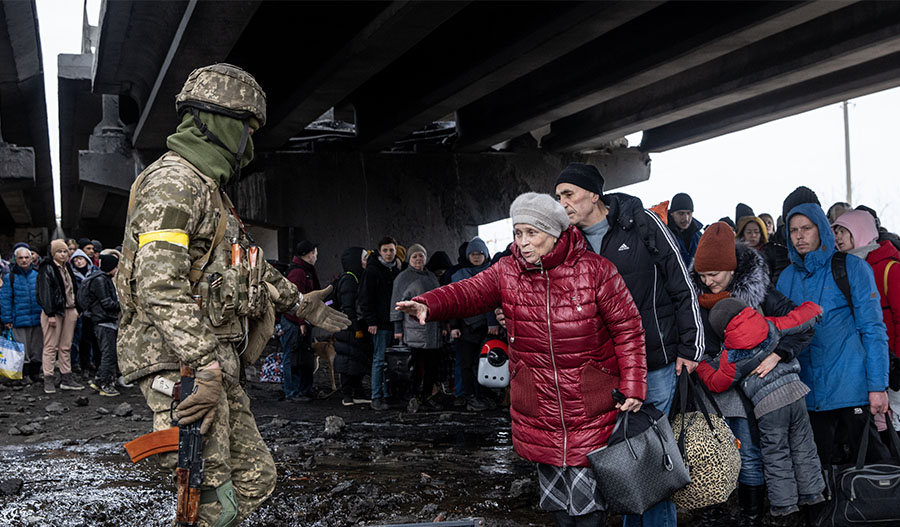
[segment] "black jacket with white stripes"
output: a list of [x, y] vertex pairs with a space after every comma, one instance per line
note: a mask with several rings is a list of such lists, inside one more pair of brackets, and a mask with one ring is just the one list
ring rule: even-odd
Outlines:
[[697, 297], [690, 281], [687, 267], [683, 261], [676, 241], [669, 230], [656, 214], [644, 208], [640, 198], [620, 193], [608, 193], [602, 197], [607, 207], [610, 229], [604, 237], [599, 251], [592, 247], [593, 251], [610, 260], [622, 276], [640, 312], [646, 335], [646, 352], [648, 370], [655, 370], [675, 361], [676, 356], [699, 362], [704, 354], [704, 334]]

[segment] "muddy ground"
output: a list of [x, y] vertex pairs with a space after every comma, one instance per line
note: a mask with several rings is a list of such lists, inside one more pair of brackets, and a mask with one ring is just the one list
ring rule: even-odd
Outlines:
[[[339, 394], [309, 403], [281, 401], [279, 385], [251, 381], [247, 387], [260, 430], [278, 465], [278, 483], [273, 495], [244, 525], [319, 526], [372, 525], [481, 518], [487, 526], [552, 525], [548, 517], [536, 508], [537, 496], [534, 468], [512, 451], [508, 411], [502, 408], [480, 413], [453, 410], [410, 413], [404, 407], [378, 413], [362, 405], [341, 406]], [[45, 395], [40, 384], [22, 387], [0, 381], [0, 479], [8, 482], [0, 487], [0, 526], [106, 527], [133, 526], [168, 526], [173, 518], [175, 497], [169, 477], [151, 458], [133, 466], [121, 444], [151, 430], [150, 414], [137, 388], [126, 389], [119, 398], [102, 397], [89, 389]], [[333, 439], [324, 438], [325, 418], [338, 415], [347, 423], [343, 435]], [[316, 375], [320, 387], [328, 385], [323, 371]], [[680, 514], [681, 524], [694, 524], [689, 515]], [[16, 482], [8, 478], [21, 478], [22, 484], [17, 493]], [[617, 518], [611, 518], [608, 525], [622, 525]], [[127, 403], [132, 410], [118, 409], [122, 403]]]

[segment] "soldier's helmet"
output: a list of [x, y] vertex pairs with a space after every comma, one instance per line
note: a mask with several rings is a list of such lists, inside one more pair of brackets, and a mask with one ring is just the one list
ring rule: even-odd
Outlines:
[[241, 120], [254, 116], [262, 127], [266, 122], [266, 95], [252, 75], [240, 68], [226, 63], [218, 63], [196, 69], [189, 75], [181, 91], [176, 97], [176, 109], [179, 115], [183, 115], [190, 108], [221, 114]]

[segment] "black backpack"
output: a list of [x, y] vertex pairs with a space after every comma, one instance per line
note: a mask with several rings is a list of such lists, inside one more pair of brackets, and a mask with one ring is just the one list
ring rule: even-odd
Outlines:
[[81, 311], [85, 317], [90, 318], [89, 312], [91, 301], [91, 297], [89, 289], [89, 285], [91, 281], [101, 274], [100, 272], [96, 272], [83, 279], [76, 293], [76, 305], [79, 311]]

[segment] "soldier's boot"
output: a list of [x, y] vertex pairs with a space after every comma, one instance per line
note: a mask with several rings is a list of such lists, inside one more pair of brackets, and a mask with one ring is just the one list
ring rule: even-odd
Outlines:
[[214, 489], [206, 489], [201, 492], [200, 516], [201, 520], [201, 526], [204, 522], [211, 527], [234, 527], [240, 523], [238, 512], [238, 497], [231, 480], [229, 480]]

